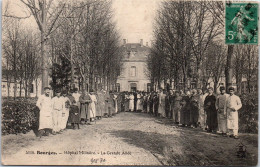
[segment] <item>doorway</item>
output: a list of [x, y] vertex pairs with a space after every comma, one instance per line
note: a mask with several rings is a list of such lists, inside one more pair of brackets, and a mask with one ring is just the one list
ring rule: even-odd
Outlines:
[[130, 91], [132, 92], [136, 92], [137, 90], [137, 84], [135, 83], [130, 83]]

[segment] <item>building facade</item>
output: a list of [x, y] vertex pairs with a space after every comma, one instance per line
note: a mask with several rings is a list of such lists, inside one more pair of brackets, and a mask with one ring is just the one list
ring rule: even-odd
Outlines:
[[123, 63], [122, 68], [120, 72], [120, 75], [117, 80], [117, 91], [129, 91], [127, 92], [136, 91], [150, 91], [151, 87], [150, 81], [148, 77], [147, 76], [147, 57], [150, 53], [150, 49], [147, 43], [145, 47], [143, 44], [143, 40], [142, 39], [140, 43], [126, 43], [126, 40], [124, 40], [124, 44], [121, 46], [123, 57], [122, 61]]
[[[23, 84], [21, 88], [20, 86], [21, 86], [17, 81], [17, 88], [15, 92], [15, 85], [14, 81], [9, 82], [9, 85], [6, 79], [2, 79], [1, 86], [1, 93], [2, 97], [15, 97], [13, 96], [20, 97], [25, 97], [25, 88]], [[32, 83], [29, 90], [28, 91], [28, 96], [31, 97], [36, 97], [40, 95], [41, 95], [41, 86], [42, 84], [41, 79], [36, 80], [38, 81], [34, 80]], [[8, 93], [8, 85], [9, 87], [9, 96]]]

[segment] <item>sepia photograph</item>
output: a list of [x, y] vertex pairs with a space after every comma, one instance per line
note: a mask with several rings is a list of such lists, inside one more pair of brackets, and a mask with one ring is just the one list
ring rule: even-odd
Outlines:
[[1, 165], [16, 165], [99, 166], [115, 165], [142, 166], [258, 166], [258, 92], [259, 22], [259, 1], [221, 0], [2, 0], [1, 5], [2, 10], [1, 81]]

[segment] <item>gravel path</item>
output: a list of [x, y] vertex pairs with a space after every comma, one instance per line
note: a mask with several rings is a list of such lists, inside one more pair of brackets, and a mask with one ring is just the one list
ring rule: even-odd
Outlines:
[[[2, 164], [9, 165], [194, 165], [198, 166], [205, 165], [240, 165], [253, 166], [257, 164], [257, 135], [242, 134], [239, 140], [220, 136], [220, 135], [206, 133], [198, 129], [180, 128], [172, 125], [172, 121], [165, 119], [155, 118], [147, 114], [141, 113], [121, 113], [112, 118], [104, 118], [91, 125], [82, 125], [80, 130], [75, 130], [69, 129], [58, 135], [53, 135], [46, 137], [38, 138], [31, 132], [27, 134], [13, 135], [2, 136]], [[236, 146], [241, 142], [247, 146], [247, 157], [241, 159], [236, 156]]]

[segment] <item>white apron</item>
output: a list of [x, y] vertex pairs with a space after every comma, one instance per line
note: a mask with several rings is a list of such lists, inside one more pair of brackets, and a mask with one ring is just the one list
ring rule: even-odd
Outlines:
[[39, 130], [47, 128], [52, 129], [53, 129], [52, 112], [52, 102], [51, 97], [48, 97], [44, 95], [41, 95], [38, 100], [36, 105], [37, 105], [40, 110], [39, 121]]
[[92, 101], [89, 106], [89, 107], [90, 112], [89, 110], [90, 118], [95, 118], [96, 116], [96, 104], [97, 100], [95, 95], [90, 95], [90, 97]]
[[[63, 112], [62, 111], [61, 129], [65, 129], [66, 127], [69, 115], [69, 108], [64, 107]], [[63, 97], [64, 99], [64, 106], [66, 105], [66, 101], [67, 101], [71, 102], [70, 101], [68, 97]]]
[[134, 111], [134, 96], [132, 95], [130, 95], [129, 100], [130, 98], [129, 103], [129, 109], [130, 111]]
[[238, 112], [236, 111], [232, 111], [232, 110], [228, 108], [227, 111], [227, 129], [238, 129]]
[[[227, 129], [239, 130], [238, 129], [238, 111], [242, 106], [242, 105], [241, 101], [239, 97], [235, 95], [234, 95], [227, 97], [226, 107], [227, 105]], [[233, 108], [234, 110], [230, 109]]]

